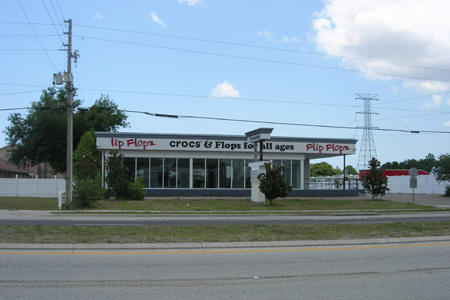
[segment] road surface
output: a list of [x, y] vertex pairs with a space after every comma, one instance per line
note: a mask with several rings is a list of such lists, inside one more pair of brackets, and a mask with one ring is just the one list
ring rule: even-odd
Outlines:
[[149, 225], [169, 226], [184, 225], [228, 225], [235, 224], [239, 225], [260, 224], [268, 225], [283, 224], [297, 225], [306, 224], [352, 224], [375, 223], [412, 222], [429, 222], [450, 221], [450, 212], [415, 213], [401, 214], [354, 214], [321, 216], [307, 215], [309, 216], [293, 215], [119, 215], [111, 215], [107, 214], [91, 215], [92, 214], [80, 215], [67, 214], [65, 215], [57, 215], [41, 211], [0, 211], [0, 225], [66, 225], [87, 226], [91, 225], [108, 226], [126, 225], [126, 226]]
[[448, 283], [450, 276], [450, 242], [445, 242], [372, 245], [357, 245], [333, 247], [314, 247], [271, 249], [191, 251], [116, 253], [112, 252], [76, 253], [59, 252], [51, 253], [39, 252], [0, 254], [0, 299], [6, 300], [13, 299], [176, 299], [325, 299], [391, 299], [406, 300], [439, 299], [446, 300], [450, 298]]

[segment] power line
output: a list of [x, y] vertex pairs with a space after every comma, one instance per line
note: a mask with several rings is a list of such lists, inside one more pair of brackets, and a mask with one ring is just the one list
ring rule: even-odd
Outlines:
[[17, 2], [23, 13], [34, 33], [39, 42], [47, 57], [53, 67], [56, 73], [57, 71], [57, 69], [54, 64], [49, 55], [45, 49], [45, 48], [42, 42], [38, 36], [31, 22], [30, 21], [19, 0], [17, 0]]
[[410, 67], [414, 68], [418, 68], [441, 71], [450, 72], [449, 69], [438, 68], [423, 66], [414, 65], [391, 62], [369, 59], [352, 57], [346, 56], [330, 55], [316, 52], [296, 50], [273, 47], [255, 45], [232, 42], [223, 41], [208, 39], [190, 37], [173, 35], [161, 34], [148, 32], [128, 30], [122, 29], [93, 26], [77, 24], [76, 26], [79, 27], [96, 29], [112, 31], [145, 35], [149, 35], [168, 38], [188, 40], [195, 41], [228, 45], [260, 49], [286, 52], [304, 54], [343, 59], [372, 62], [398, 66]]
[[[0, 51], [43, 51], [47, 53], [47, 51], [61, 51], [58, 49], [44, 49], [46, 48], [38, 49], [34, 49], [28, 48], [30, 49], [20, 48], [5, 48], [1, 49], [0, 47]], [[52, 62], [53, 67], [56, 67], [53, 64]]]
[[[187, 40], [210, 43], [222, 44], [243, 47], [278, 51], [311, 55], [351, 60], [362, 61], [398, 66], [431, 70], [447, 72], [450, 72], [450, 69], [438, 68], [434, 67], [400, 63], [356, 57], [345, 56], [326, 54], [316, 52], [296, 50], [273, 47], [263, 46], [248, 44], [215, 40], [182, 36], [162, 34], [155, 33], [122, 29], [93, 26], [78, 24], [74, 26], [80, 27], [104, 30], [136, 34], [157, 36], [161, 37], [179, 39]], [[396, 75], [368, 72], [358, 71], [354, 70], [355, 72], [359, 72], [369, 74], [398, 77], [426, 80], [447, 81], [447, 80], [432, 79], [416, 77], [411, 77]], [[6, 24], [25, 24], [21, 22], [0, 22]], [[35, 25], [53, 25], [55, 24], [39, 23], [29, 23]], [[86, 38], [97, 39], [101, 40], [101, 38], [86, 37]], [[111, 40], [105, 40], [107, 41], [114, 42]], [[113, 41], [119, 43], [121, 41]], [[130, 44], [134, 43], [128, 42]]]
[[398, 78], [402, 78], [420, 80], [431, 81], [450, 82], [450, 78], [448, 80], [404, 75], [382, 73], [365, 71], [350, 69], [345, 69], [334, 67], [323, 66], [301, 63], [292, 62], [269, 59], [257, 58], [237, 55], [233, 55], [220, 53], [186, 49], [171, 47], [147, 44], [136, 42], [129, 42], [110, 39], [85, 36], [77, 35], [73, 35], [80, 38], [123, 44], [138, 46], [147, 47], [158, 49], [169, 50], [190, 53], [223, 57], [246, 60], [279, 64], [314, 68], [346, 72], [355, 73], [359, 73], [371, 75], [386, 76]]
[[43, 90], [33, 90], [29, 91], [16, 92], [4, 93], [0, 93], [1, 96], [9, 95], [22, 94], [29, 93], [40, 92]]
[[[140, 91], [115, 90], [105, 89], [96, 89], [84, 88], [78, 90], [88, 91], [92, 91], [110, 93], [124, 93], [133, 94], [152, 95], [159, 96], [180, 97], [184, 97], [206, 99], [223, 99], [235, 101], [251, 101], [256, 102], [279, 103], [305, 105], [326, 106], [343, 107], [354, 108], [358, 106], [352, 105], [329, 103], [308, 102], [300, 101], [269, 99], [247, 98], [218, 97], [198, 95], [175, 93], [150, 92]], [[373, 107], [377, 109], [400, 111], [418, 112], [425, 113], [450, 114], [450, 111], [423, 110], [415, 109], [397, 108], [377, 107]], [[0, 85], [20, 86], [27, 87], [35, 87], [46, 88], [46, 86], [23, 84], [4, 83], [0, 82]], [[395, 100], [398, 101], [403, 101], [401, 100]]]
[[43, 0], [41, 0], [42, 5], [43, 5], [45, 10], [47, 13], [48, 17], [49, 17], [52, 24], [55, 30], [55, 31], [57, 34], [60, 38], [62, 44], [64, 44], [64, 42], [60, 36], [59, 35], [59, 33], [54, 22]]
[[[195, 119], [211, 120], [220, 121], [238, 122], [249, 123], [260, 123], [276, 125], [287, 125], [292, 126], [311, 127], [322, 128], [345, 129], [349, 129], [353, 130], [362, 128], [358, 126], [354, 127], [348, 126], [326, 125], [318, 124], [296, 123], [288, 122], [281, 122], [260, 120], [238, 119], [229, 118], [211, 117], [205, 116], [183, 115], [179, 115], [159, 113], [154, 113], [143, 111], [133, 110], [129, 110], [123, 109], [122, 112], [135, 113], [140, 114], [144, 114], [149, 116], [166, 118], [177, 119], [182, 119], [184, 118]], [[391, 132], [412, 133], [431, 133], [450, 134], [450, 131], [424, 130], [404, 130], [400, 129], [380, 128], [372, 128], [372, 130]], [[65, 110], [65, 107], [23, 107], [21, 108], [8, 108], [0, 109], [0, 111], [19, 110], [33, 109], [46, 110], [52, 109], [59, 110]], [[100, 110], [111, 109], [113, 108], [96, 107], [92, 107], [89, 109], [98, 109]]]
[[65, 18], [60, 6], [58, 0], [55, 0], [58, 7], [58, 8], [63, 20], [67, 19]]

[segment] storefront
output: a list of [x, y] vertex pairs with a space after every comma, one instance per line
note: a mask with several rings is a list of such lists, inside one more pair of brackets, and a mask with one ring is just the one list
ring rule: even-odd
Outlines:
[[[239, 196], [248, 197], [250, 193], [250, 170], [247, 163], [254, 161], [254, 146], [259, 147], [258, 143], [249, 142], [245, 135], [209, 135], [126, 133], [96, 132], [97, 147], [102, 153], [102, 166], [112, 150], [117, 150], [123, 154], [132, 178], [142, 178], [148, 196]], [[284, 174], [287, 181], [293, 188], [290, 196], [307, 196], [312, 194], [309, 190], [309, 172], [310, 160], [329, 157], [355, 154], [356, 139], [337, 139], [315, 138], [280, 137], [275, 136], [264, 142], [263, 150], [264, 154], [264, 160], [284, 167]]]

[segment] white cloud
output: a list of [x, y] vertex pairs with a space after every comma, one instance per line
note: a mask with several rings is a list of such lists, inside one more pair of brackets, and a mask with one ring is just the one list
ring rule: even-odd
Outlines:
[[153, 12], [151, 12], [151, 19], [156, 23], [160, 25], [161, 27], [166, 28], [166, 26], [165, 22], [164, 22]]
[[450, 121], [448, 121], [442, 124], [445, 125], [443, 126], [450, 127]]
[[443, 100], [442, 96], [438, 95], [434, 95], [431, 101], [427, 101], [425, 104], [425, 108], [431, 109], [432, 108], [439, 108], [441, 105], [443, 101]]
[[298, 43], [300, 42], [300, 39], [296, 37], [291, 37], [283, 36], [282, 39], [283, 42], [287, 43], [291, 42]]
[[258, 32], [258, 36], [265, 37], [270, 37], [272, 36], [271, 32], [265, 29], [262, 30]]
[[187, 4], [189, 6], [193, 6], [197, 5], [201, 3], [201, 0], [179, 0], [177, 1], [181, 4]]
[[275, 42], [280, 41], [286, 43], [294, 42], [295, 43], [299, 43], [300, 41], [300, 39], [296, 37], [293, 37], [283, 36], [279, 39], [274, 37], [271, 32], [265, 29], [262, 30], [258, 32], [258, 36], [263, 37], [270, 41]]
[[236, 98], [240, 97], [240, 95], [239, 91], [234, 88], [232, 84], [227, 81], [224, 81], [224, 82], [218, 85], [213, 89], [211, 91], [210, 96], [213, 97], [223, 97]]
[[102, 14], [97, 12], [95, 16], [94, 15], [94, 19], [99, 19], [99, 20], [103, 19], [103, 15]]
[[[342, 63], [346, 68], [355, 69], [373, 74], [363, 73], [368, 79], [389, 80], [395, 78], [403, 81], [403, 86], [415, 89], [422, 92], [439, 92], [450, 89], [450, 76], [450, 72], [441, 69], [450, 69], [450, 19], [448, 15], [450, 4], [447, 0], [376, 0], [326, 0], [324, 9], [315, 16], [313, 23], [314, 37], [318, 49], [329, 55], [367, 59], [365, 60], [354, 60], [342, 57]], [[401, 78], [388, 75], [406, 76], [411, 78]], [[428, 68], [415, 68], [410, 66], [420, 66]], [[428, 79], [440, 79], [445, 81], [434, 81]], [[396, 63], [388, 64], [382, 62]]]

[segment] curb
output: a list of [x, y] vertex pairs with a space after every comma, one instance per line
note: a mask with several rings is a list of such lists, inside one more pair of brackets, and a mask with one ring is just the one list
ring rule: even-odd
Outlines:
[[365, 245], [377, 245], [394, 244], [417, 243], [446, 242], [450, 242], [450, 236], [428, 236], [425, 237], [387, 238], [365, 239], [340, 240], [281, 241], [263, 242], [228, 242], [184, 243], [152, 243], [130, 244], [36, 244], [0, 243], [0, 251], [5, 252], [33, 251], [36, 252], [48, 251], [73, 253], [89, 251], [93, 252], [98, 251], [108, 252], [121, 251], [144, 252], [154, 251], [155, 252], [184, 251], [202, 251], [206, 252], [211, 251], [231, 251], [231, 249], [239, 250], [250, 249], [248, 250], [312, 247], [346, 246]]

